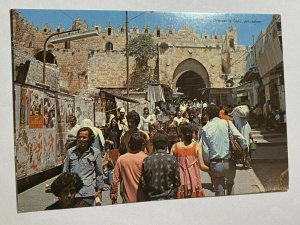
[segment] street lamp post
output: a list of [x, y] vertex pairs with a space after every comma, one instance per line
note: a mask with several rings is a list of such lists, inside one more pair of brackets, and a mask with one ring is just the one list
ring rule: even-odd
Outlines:
[[[129, 21], [131, 21], [144, 14], [148, 12], [146, 11], [141, 13], [133, 17], [128, 20], [128, 12], [126, 9], [125, 13], [126, 17], [125, 27], [126, 33], [126, 45], [125, 49], [126, 53], [126, 94], [128, 98], [129, 96], [129, 61], [128, 44], [128, 38], [129, 40], [128, 33]], [[127, 101], [127, 113], [129, 109], [129, 104]], [[151, 10], [150, 13], [153, 13]]]
[[49, 39], [54, 36], [61, 34], [68, 33], [76, 31], [79, 31], [79, 29], [74, 30], [61, 32], [56, 33], [49, 36], [47, 38], [44, 43], [43, 50], [43, 82], [41, 83], [45, 84], [45, 78], [46, 62], [46, 46]]
[[58, 35], [68, 33], [70, 34], [70, 35], [58, 37], [52, 40], [49, 41], [54, 44], [80, 39], [81, 39], [94, 36], [98, 36], [98, 31], [89, 31], [78, 33], [72, 34], [69, 33], [75, 32], [81, 30], [79, 29], [75, 29], [73, 30], [72, 30], [60, 32], [55, 33], [47, 37], [47, 38], [44, 43], [43, 50], [43, 82], [41, 83], [45, 84], [46, 63], [46, 47], [47, 43], [49, 40], [51, 38]]
[[[125, 23], [126, 29], [125, 29], [126, 31], [126, 83], [127, 97], [129, 97], [129, 61], [128, 44], [128, 11], [124, 12], [126, 13], [126, 25]], [[127, 101], [127, 113], [129, 110], [129, 104]]]

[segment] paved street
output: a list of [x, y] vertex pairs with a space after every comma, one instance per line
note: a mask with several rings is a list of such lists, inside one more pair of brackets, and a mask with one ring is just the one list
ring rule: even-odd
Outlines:
[[[49, 205], [53, 203], [57, 200], [53, 194], [45, 192], [45, 188], [46, 184], [50, 184], [56, 177], [48, 180], [18, 195], [18, 212], [23, 212], [38, 211], [43, 210]], [[252, 169], [247, 170], [237, 170], [236, 183], [237, 184], [235, 188], [236, 194], [246, 194], [251, 193], [264, 192], [264, 188], [257, 177]], [[214, 196], [214, 194], [211, 190], [211, 186], [210, 179], [207, 173], [201, 171], [201, 177], [204, 189], [205, 189], [205, 193], [207, 197]], [[103, 205], [107, 205], [111, 204], [109, 197], [109, 190], [103, 192]], [[119, 198], [118, 202], [121, 203], [121, 199]]]
[[[278, 180], [279, 176], [284, 170], [288, 168], [287, 153], [287, 143], [286, 134], [278, 133], [272, 131], [270, 132], [254, 130], [254, 137], [257, 142], [257, 150], [252, 155], [252, 169], [245, 169], [239, 166], [238, 165], [235, 181], [235, 194], [238, 195], [243, 194], [260, 193], [276, 191], [283, 191], [287, 190], [287, 185], [281, 188], [278, 184]], [[54, 177], [22, 193], [18, 194], [17, 198], [18, 200], [18, 212], [24, 212], [37, 211], [44, 210], [49, 205], [53, 203], [57, 200], [53, 194], [44, 192], [46, 184], [50, 184], [56, 178]], [[209, 175], [205, 172], [201, 172], [201, 180], [207, 197], [215, 196], [211, 189], [211, 183]], [[111, 204], [109, 197], [109, 190], [103, 192], [103, 205], [107, 205]], [[121, 198], [119, 197], [118, 202], [121, 203]]]

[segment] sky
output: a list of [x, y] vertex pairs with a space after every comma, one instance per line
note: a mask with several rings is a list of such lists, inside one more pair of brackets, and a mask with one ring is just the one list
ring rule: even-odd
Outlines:
[[[129, 11], [128, 14], [129, 26], [139, 26], [140, 33], [144, 25], [149, 26], [152, 32], [157, 26], [162, 28], [164, 33], [169, 26], [174, 28], [176, 33], [179, 28], [186, 24], [193, 28], [197, 34], [202, 34], [207, 33], [211, 35], [216, 33], [219, 35], [223, 35], [230, 26], [236, 26], [238, 33], [238, 43], [242, 45], [247, 45], [249, 46], [253, 44], [253, 36], [255, 41], [263, 28], [267, 28], [272, 18], [272, 14], [224, 14], [192, 13], [171, 12]], [[110, 22], [116, 30], [119, 25], [125, 24], [125, 11], [86, 10], [50, 10], [28, 9], [17, 9], [26, 19], [27, 21], [40, 29], [47, 23], [53, 31], [60, 23], [65, 29], [70, 28], [74, 20], [79, 16], [82, 22], [85, 20], [91, 29], [94, 23], [100, 24], [103, 30]]]

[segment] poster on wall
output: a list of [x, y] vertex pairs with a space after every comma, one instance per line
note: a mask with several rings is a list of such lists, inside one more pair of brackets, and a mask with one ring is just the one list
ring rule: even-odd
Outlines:
[[42, 165], [42, 154], [43, 150], [42, 146], [43, 142], [43, 138], [42, 129], [30, 129], [27, 131], [28, 139], [28, 153], [29, 151], [28, 171], [27, 175], [31, 175], [41, 171]]
[[[14, 105], [15, 109], [14, 107], [15, 113], [15, 122], [16, 126], [15, 129], [16, 133], [18, 132], [20, 125], [21, 109], [21, 87], [19, 86], [15, 86], [14, 91], [14, 93], [16, 97], [15, 98]], [[26, 109], [22, 109], [23, 111]]]
[[43, 145], [42, 160], [42, 164], [41, 169], [45, 170], [50, 168], [54, 166], [56, 154], [55, 150], [56, 136], [56, 131], [53, 129], [45, 129], [43, 133]]
[[66, 133], [56, 133], [56, 137], [55, 141], [56, 145], [56, 161], [55, 163], [57, 164], [62, 163], [64, 158], [65, 152], [66, 135]]
[[16, 159], [16, 170], [17, 178], [20, 178], [26, 175], [27, 173], [30, 154], [28, 146], [28, 138], [27, 133], [25, 129], [21, 128], [17, 133], [15, 149], [16, 153], [15, 155]]
[[43, 110], [44, 116], [44, 127], [47, 128], [55, 128], [56, 112], [56, 108], [55, 99], [50, 97], [46, 98], [44, 98], [44, 106]]
[[19, 125], [20, 123], [20, 128], [26, 128], [24, 127], [28, 124], [27, 117], [28, 119], [27, 115], [28, 103], [29, 101], [27, 93], [27, 89], [23, 88], [21, 88], [20, 103], [20, 116], [19, 121], [20, 121]]
[[64, 148], [66, 132], [66, 127], [67, 123], [66, 122], [67, 102], [65, 98], [59, 98], [58, 101], [57, 121], [57, 127], [58, 125], [56, 132], [56, 162], [60, 162], [62, 157], [64, 154]]
[[74, 103], [74, 101], [72, 100], [67, 100], [66, 98], [66, 106], [67, 104], [66, 113], [66, 122], [68, 125], [69, 121], [70, 116], [75, 116]]
[[29, 92], [30, 109], [29, 120], [29, 127], [30, 129], [37, 128], [43, 128], [43, 124], [42, 105], [42, 99], [39, 93], [39, 92], [32, 90], [30, 91]]
[[[78, 124], [80, 124], [83, 119], [89, 119], [93, 121], [94, 123], [94, 102], [92, 99], [84, 98], [83, 98], [79, 96], [75, 96], [75, 103], [76, 107], [75, 111], [75, 115], [77, 119]], [[82, 110], [83, 109], [85, 110]]]
[[57, 131], [58, 133], [65, 132], [66, 130], [66, 103], [65, 99], [58, 99], [58, 106], [57, 119], [58, 127]]

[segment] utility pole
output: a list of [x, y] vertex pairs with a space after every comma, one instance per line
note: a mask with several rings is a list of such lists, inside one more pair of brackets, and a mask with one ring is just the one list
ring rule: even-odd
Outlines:
[[[126, 25], [125, 23], [126, 29], [126, 83], [127, 93], [127, 97], [129, 97], [129, 62], [128, 45], [128, 12], [126, 9]], [[127, 114], [129, 110], [129, 104], [127, 101]]]

